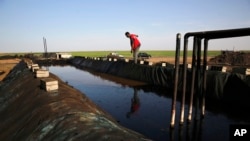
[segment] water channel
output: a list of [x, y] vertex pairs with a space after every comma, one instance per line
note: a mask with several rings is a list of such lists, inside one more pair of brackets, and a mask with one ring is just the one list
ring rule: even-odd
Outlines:
[[[124, 83], [120, 83], [117, 78], [105, 74], [97, 73], [85, 70], [81, 70], [71, 66], [66, 66], [62, 67], [58, 66], [52, 66], [48, 68], [50, 72], [58, 76], [58, 77], [83, 93], [95, 103], [107, 112], [111, 114], [121, 125], [140, 133], [153, 140], [161, 141], [162, 140], [200, 140], [204, 141], [219, 140], [229, 140], [229, 125], [235, 123], [241, 123], [244, 121], [233, 119], [224, 114], [207, 110], [204, 120], [195, 120], [190, 125], [184, 124], [181, 129], [177, 124], [175, 130], [171, 131], [169, 129], [171, 114], [171, 100], [172, 91], [164, 90], [160, 90], [152, 86], [147, 86], [142, 83], [135, 83], [128, 80]], [[179, 109], [177, 111], [176, 122], [178, 125]], [[177, 101], [177, 109], [179, 108], [180, 103]], [[186, 106], [186, 112], [188, 107]]]

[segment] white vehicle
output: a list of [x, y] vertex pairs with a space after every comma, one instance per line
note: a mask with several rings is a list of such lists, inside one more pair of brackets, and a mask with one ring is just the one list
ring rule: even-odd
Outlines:
[[109, 58], [117, 58], [118, 59], [119, 58], [120, 59], [125, 57], [123, 55], [119, 55], [119, 54], [115, 52], [112, 52], [106, 56]]

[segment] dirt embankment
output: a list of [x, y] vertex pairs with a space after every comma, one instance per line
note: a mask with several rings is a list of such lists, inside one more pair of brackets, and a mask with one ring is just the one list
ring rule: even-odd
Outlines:
[[245, 52], [229, 51], [222, 51], [221, 54], [215, 57], [210, 60], [210, 63], [215, 64], [224, 64], [232, 66], [250, 66], [250, 54], [249, 52]]

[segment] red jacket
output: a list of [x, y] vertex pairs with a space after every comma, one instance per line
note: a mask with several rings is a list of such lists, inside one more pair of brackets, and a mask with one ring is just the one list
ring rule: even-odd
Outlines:
[[139, 47], [140, 47], [141, 44], [138, 38], [137, 39], [138, 36], [134, 34], [130, 34], [130, 38], [129, 36], [130, 40], [131, 46], [133, 50], [134, 50]]

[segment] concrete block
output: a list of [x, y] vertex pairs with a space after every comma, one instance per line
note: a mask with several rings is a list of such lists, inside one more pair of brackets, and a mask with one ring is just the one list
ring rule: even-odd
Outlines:
[[153, 64], [153, 62], [149, 62], [149, 64], [147, 65], [152, 66]]
[[37, 67], [32, 67], [32, 72], [34, 72], [39, 69], [41, 68]]
[[49, 92], [53, 91], [57, 91], [58, 89], [58, 81], [52, 78], [44, 78], [40, 80], [40, 84], [41, 88]]
[[30, 70], [32, 66], [32, 62], [26, 62], [26, 65]]
[[27, 66], [30, 70], [32, 65], [33, 64], [28, 64], [27, 62]]
[[31, 67], [31, 71], [34, 72], [39, 69], [41, 68], [38, 66], [33, 66], [35, 67]]
[[245, 72], [246, 75], [250, 75], [250, 68], [247, 68]]
[[162, 67], [166, 67], [166, 63], [162, 63]]
[[221, 71], [223, 72], [227, 72], [227, 67], [223, 66]]
[[47, 70], [42, 69], [38, 69], [35, 73], [36, 77], [38, 78], [49, 77], [49, 71]]
[[39, 67], [39, 65], [37, 64], [31, 64], [32, 67]]
[[30, 68], [32, 72], [35, 72], [38, 68], [39, 70], [39, 65], [37, 64], [31, 64], [31, 67]]
[[144, 61], [140, 60], [140, 64], [144, 64]]

